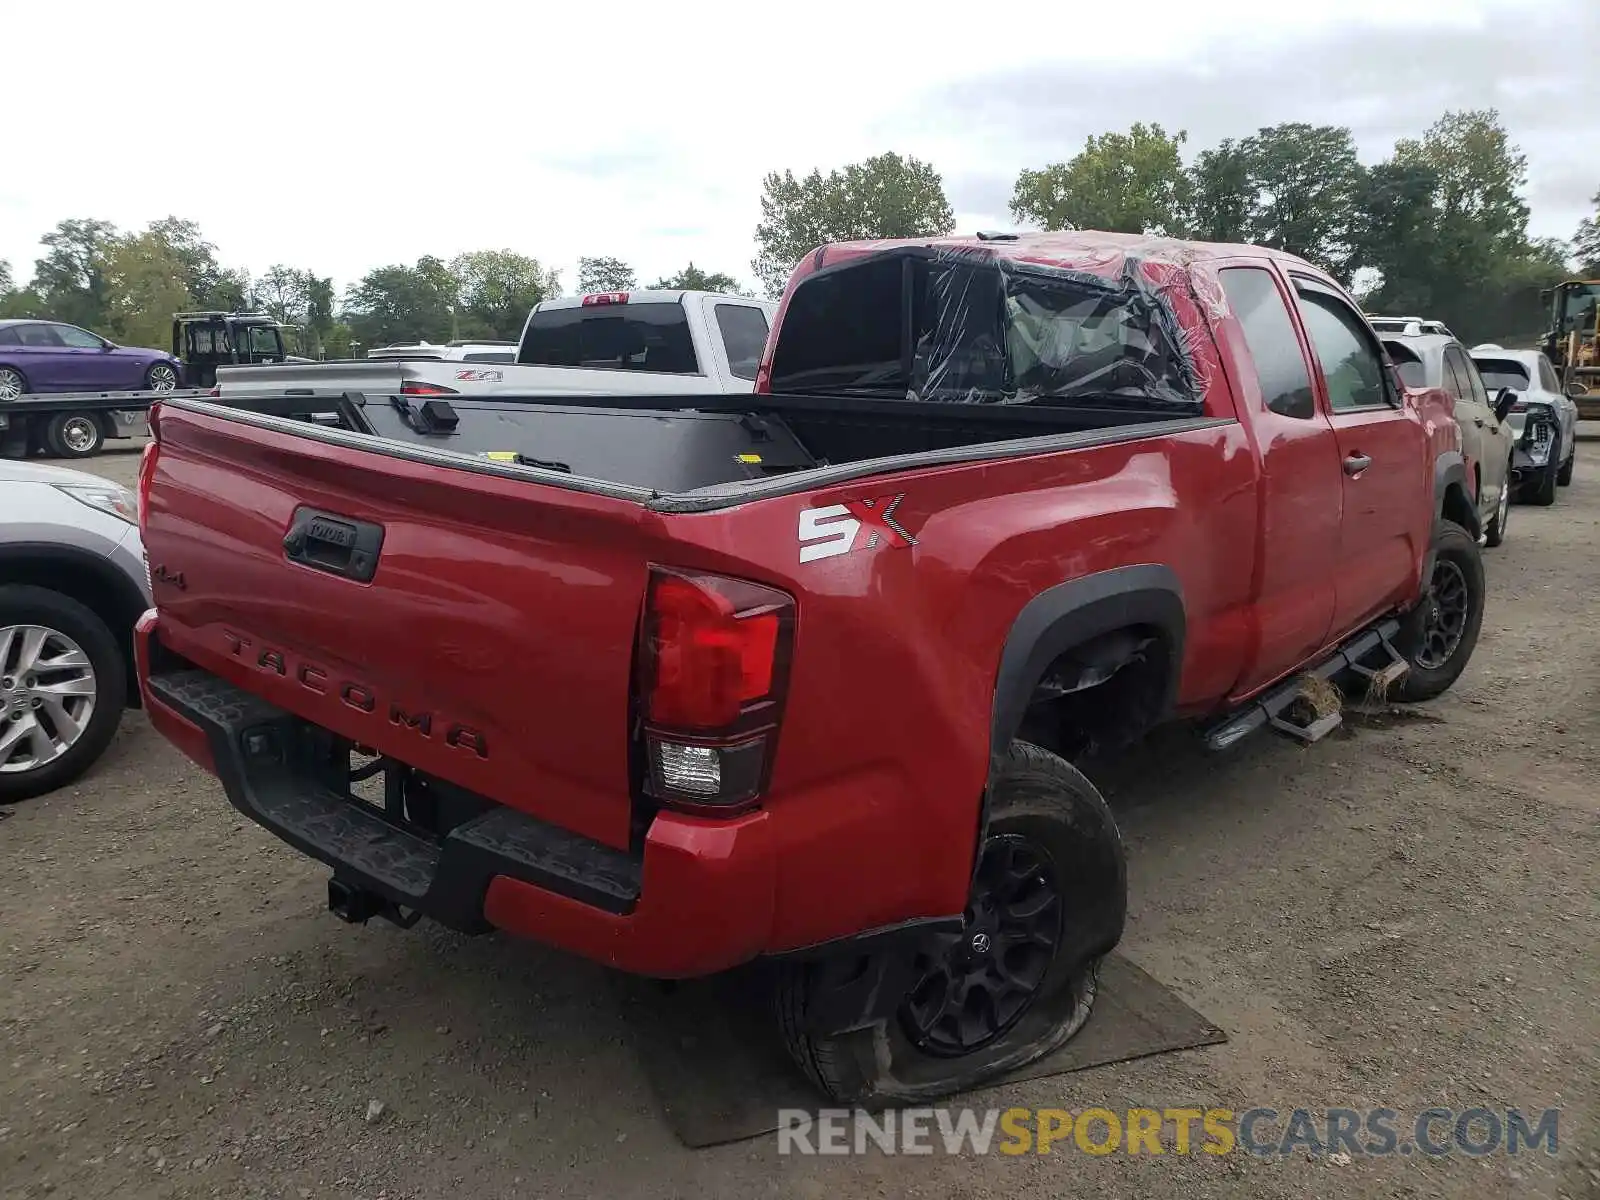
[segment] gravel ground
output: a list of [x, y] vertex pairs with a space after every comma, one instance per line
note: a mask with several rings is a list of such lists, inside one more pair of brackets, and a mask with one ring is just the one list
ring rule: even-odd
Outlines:
[[[1221, 1107], [1562, 1108], [1559, 1155], [1376, 1159], [1086, 1156], [1069, 1148], [1047, 1156], [780, 1158], [771, 1139], [695, 1153], [682, 1149], [659, 1119], [604, 972], [533, 945], [390, 927], [346, 928], [324, 912], [324, 872], [233, 814], [215, 786], [131, 715], [104, 760], [79, 785], [15, 808], [0, 833], [0, 1196], [223, 1197], [795, 1196], [1072, 1197], [1600, 1196], [1600, 948], [1596, 780], [1600, 780], [1600, 621], [1600, 442], [1586, 442], [1574, 484], [1551, 509], [1514, 508], [1506, 545], [1487, 554], [1492, 595], [1478, 652], [1458, 687], [1419, 716], [1350, 728], [1310, 749], [1259, 736], [1222, 759], [1204, 759], [1181, 731], [1157, 736], [1152, 751], [1098, 770], [1130, 843], [1131, 913], [1123, 951], [1229, 1032], [1229, 1044], [1033, 1082], [980, 1097], [980, 1105]], [[131, 484], [137, 457], [123, 450], [90, 465]]]

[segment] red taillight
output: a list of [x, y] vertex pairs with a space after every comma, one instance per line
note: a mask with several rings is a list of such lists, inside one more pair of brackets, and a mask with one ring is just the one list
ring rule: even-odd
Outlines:
[[646, 727], [647, 789], [658, 798], [681, 807], [727, 810], [753, 802], [762, 787], [772, 746], [793, 634], [794, 602], [785, 592], [740, 580], [653, 567], [650, 577], [645, 612], [641, 691]]
[[220, 385], [215, 385], [207, 392], [208, 396], [215, 397], [220, 397]]
[[1526, 401], [1517, 401], [1511, 406], [1510, 412], [1524, 412], [1528, 411], [1529, 405]]
[[450, 395], [459, 394], [455, 389], [439, 385], [416, 381], [402, 381], [400, 395], [425, 396]]
[[582, 307], [619, 304], [626, 304], [629, 299], [629, 293], [618, 291], [585, 295], [581, 300]]

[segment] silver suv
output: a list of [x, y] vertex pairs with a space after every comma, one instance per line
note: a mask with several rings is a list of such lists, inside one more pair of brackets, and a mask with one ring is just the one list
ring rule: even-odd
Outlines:
[[135, 499], [125, 487], [83, 472], [17, 461], [0, 461], [0, 805], [26, 799], [71, 783], [99, 758], [115, 733], [125, 708], [140, 704], [132, 655], [132, 629], [137, 618], [151, 604], [147, 568], [138, 529]]

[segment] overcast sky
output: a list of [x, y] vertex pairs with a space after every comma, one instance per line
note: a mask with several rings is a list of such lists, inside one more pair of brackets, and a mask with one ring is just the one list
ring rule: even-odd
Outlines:
[[722, 4], [706, 0], [359, 5], [332, 0], [245, 5], [78, 0], [68, 11], [41, 4], [9, 5], [3, 23], [12, 131], [0, 176], [0, 255], [26, 280], [42, 233], [64, 216], [99, 217], [131, 229], [168, 213], [197, 220], [225, 263], [258, 273], [278, 261], [315, 270], [346, 286], [373, 266], [481, 248], [514, 248], [560, 268], [570, 291], [579, 255], [618, 255], [649, 279], [689, 262], [749, 279], [762, 175], [769, 170], [837, 166], [887, 149], [927, 158], [942, 173], [962, 231], [1010, 226], [1006, 208], [1017, 171], [1070, 157], [1088, 135], [1147, 120], [1190, 131], [1188, 152], [1286, 120], [1350, 125], [1366, 162], [1386, 156], [1396, 137], [1418, 134], [1446, 108], [1496, 106], [1529, 159], [1533, 234], [1569, 237], [1600, 184], [1600, 0], [1175, 0], [1011, 6], [873, 0]]

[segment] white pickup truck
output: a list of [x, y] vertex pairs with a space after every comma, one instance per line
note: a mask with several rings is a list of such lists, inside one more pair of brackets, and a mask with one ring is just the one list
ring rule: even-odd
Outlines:
[[544, 393], [659, 394], [751, 391], [777, 305], [749, 298], [692, 291], [605, 292], [542, 302], [533, 309], [524, 327], [514, 363], [382, 359], [224, 367], [217, 371], [217, 394], [224, 396], [268, 391], [302, 395], [336, 395], [348, 392], [426, 395], [532, 395]]

